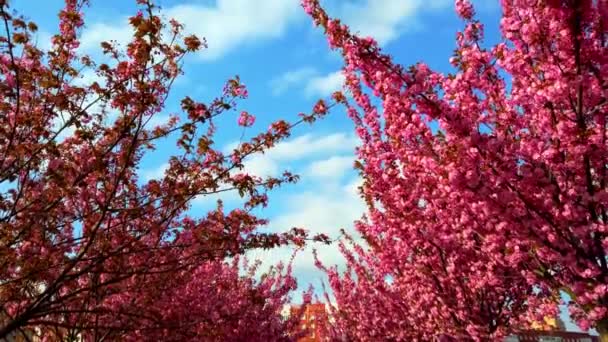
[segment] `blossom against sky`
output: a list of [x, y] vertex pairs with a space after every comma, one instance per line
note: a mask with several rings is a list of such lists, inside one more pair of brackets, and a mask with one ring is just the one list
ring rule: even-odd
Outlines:
[[[295, 121], [299, 112], [309, 112], [318, 98], [328, 98], [331, 93], [341, 87], [340, 57], [328, 50], [323, 34], [314, 27], [301, 8], [298, 0], [157, 0], [165, 17], [176, 19], [185, 25], [185, 31], [206, 38], [208, 48], [185, 60], [185, 74], [175, 82], [166, 114], [155, 118], [156, 123], [166, 120], [170, 114], [179, 113], [179, 101], [186, 95], [202, 100], [209, 100], [217, 96], [228, 78], [238, 75], [249, 90], [249, 98], [241, 102], [232, 116], [223, 117], [218, 124], [217, 144], [227, 151], [243, 137], [252, 136], [279, 118]], [[301, 175], [299, 184], [286, 186], [272, 193], [269, 207], [259, 214], [270, 219], [269, 230], [286, 230], [294, 225], [337, 237], [341, 228], [351, 231], [352, 221], [362, 216], [365, 208], [357, 193], [358, 177], [352, 168], [354, 148], [358, 143], [352, 131], [353, 125], [340, 108], [335, 108], [329, 116], [311, 126], [299, 126], [290, 138], [265, 155], [253, 156], [246, 164], [249, 172], [259, 175], [276, 175], [286, 169]], [[455, 33], [463, 25], [455, 14], [451, 0], [330, 0], [325, 2], [330, 10], [362, 34], [375, 36], [400, 63], [408, 65], [423, 60], [436, 69], [449, 70], [448, 60], [453, 50]], [[85, 28], [82, 33], [80, 51], [101, 58], [100, 41], [109, 40], [125, 43], [132, 34], [127, 18], [136, 12], [135, 0], [91, 0], [91, 5], [85, 9]], [[12, 6], [39, 24], [38, 44], [44, 47], [57, 29], [57, 14], [62, 5], [62, 0], [35, 1], [13, 0]], [[158, 145], [157, 151], [144, 159], [139, 175], [145, 180], [161, 175], [175, 146], [171, 140]], [[310, 282], [318, 286], [323, 274], [315, 270], [309, 248], [296, 257], [294, 270], [303, 288]], [[496, 39], [499, 8], [478, 0], [483, 6], [478, 10], [482, 20], [493, 25], [488, 28], [488, 40]], [[235, 193], [224, 193], [221, 197], [195, 199], [191, 211], [205, 212], [220, 198], [229, 206], [237, 205], [240, 197]], [[252, 255], [270, 263], [289, 259], [292, 250], [282, 249], [268, 252], [257, 252]], [[318, 246], [320, 258], [329, 264], [342, 264], [338, 248]], [[245, 129], [236, 125], [239, 113], [244, 110], [256, 116], [256, 123]], [[88, 82], [95, 74], [85, 71], [81, 82]]]
[[[185, 31], [206, 39], [209, 48], [185, 60], [185, 74], [175, 84], [165, 115], [157, 117], [156, 122], [161, 122], [173, 113], [179, 113], [179, 100], [187, 95], [200, 100], [209, 100], [219, 94], [226, 79], [238, 74], [249, 91], [249, 99], [242, 101], [234, 114], [220, 119], [216, 143], [227, 151], [244, 136], [249, 137], [266, 128], [269, 123], [280, 118], [295, 120], [299, 112], [309, 112], [318, 98], [326, 98], [341, 86], [340, 57], [328, 50], [323, 34], [315, 28], [299, 6], [299, 0], [157, 0], [165, 16], [174, 18], [185, 24]], [[280, 144], [267, 154], [253, 157], [246, 163], [249, 172], [259, 175], [277, 175], [283, 170], [289, 170], [302, 176], [299, 184], [286, 186], [270, 194], [270, 206], [259, 214], [270, 219], [269, 230], [287, 230], [294, 226], [337, 237], [341, 228], [352, 232], [352, 222], [364, 214], [365, 208], [356, 191], [359, 180], [352, 168], [353, 150], [358, 143], [352, 131], [353, 125], [338, 107], [327, 117], [311, 126], [297, 127], [289, 140]], [[328, 0], [323, 2], [332, 14], [341, 18], [357, 32], [375, 37], [399, 64], [408, 65], [423, 60], [434, 69], [449, 72], [450, 68], [448, 61], [455, 47], [455, 33], [463, 26], [453, 11], [453, 2], [449, 0]], [[100, 56], [99, 42], [106, 40], [127, 41], [131, 33], [126, 19], [136, 11], [135, 0], [91, 0], [92, 4], [85, 12], [86, 26], [81, 38], [81, 50], [93, 56]], [[11, 5], [39, 24], [38, 43], [42, 46], [47, 45], [51, 34], [57, 31], [57, 13], [64, 1], [58, 0], [35, 1], [13, 0]], [[298, 253], [294, 262], [294, 272], [302, 289], [311, 283], [319, 287], [324, 275], [315, 269], [310, 246], [305, 251]], [[161, 176], [175, 145], [170, 141], [159, 145], [157, 151], [144, 159], [140, 173], [143, 180]], [[497, 30], [500, 15], [498, 1], [478, 0], [476, 4], [479, 19], [486, 25], [486, 40], [489, 45], [499, 38]], [[266, 252], [254, 252], [251, 257], [260, 258], [267, 264], [288, 260], [293, 251], [285, 248]], [[343, 264], [341, 255], [335, 246], [327, 247], [315, 245], [324, 264]], [[195, 199], [191, 211], [202, 213], [213, 206], [219, 197]], [[256, 116], [256, 123], [244, 130], [235, 124], [242, 109]], [[226, 193], [221, 196], [227, 206], [238, 205], [239, 197], [234, 193]], [[93, 74], [85, 72], [83, 82]]]

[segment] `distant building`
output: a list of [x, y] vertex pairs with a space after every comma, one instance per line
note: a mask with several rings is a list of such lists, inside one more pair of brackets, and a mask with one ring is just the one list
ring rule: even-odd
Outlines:
[[[503, 342], [599, 342], [599, 337], [585, 333], [573, 332], [565, 331], [565, 327], [563, 321], [558, 317], [554, 318], [548, 317], [541, 323], [533, 323], [530, 330], [521, 330], [507, 337]], [[325, 303], [316, 303], [307, 305], [300, 321], [300, 329], [309, 331], [307, 335], [299, 339], [298, 342], [314, 342], [329, 341], [324, 336], [326, 324], [333, 320]], [[286, 317], [298, 313], [301, 308], [299, 305], [286, 305], [281, 313]], [[460, 340], [445, 336], [439, 336], [436, 341], [443, 342], [456, 342]]]
[[521, 329], [518, 333], [508, 337], [504, 342], [594, 342], [599, 341], [598, 337], [583, 333], [571, 332], [565, 331], [565, 325], [559, 316], [553, 317], [545, 316], [542, 322], [532, 322], [529, 329]]
[[593, 336], [586, 333], [582, 333], [562, 331], [545, 331], [529, 330], [519, 332], [505, 339], [505, 342], [599, 342], [599, 338], [597, 336]]
[[[312, 304], [307, 304], [301, 318], [299, 328], [308, 331], [307, 335], [299, 339], [298, 342], [318, 342], [325, 341], [324, 337], [324, 327], [329, 321], [329, 314], [325, 304], [321, 303], [316, 303]], [[301, 308], [301, 306], [295, 305], [291, 305], [289, 309], [290, 314], [296, 314]]]
[[532, 322], [531, 325], [530, 330], [547, 331], [565, 331], [565, 327], [564, 323], [559, 316], [553, 317], [545, 316], [542, 322]]

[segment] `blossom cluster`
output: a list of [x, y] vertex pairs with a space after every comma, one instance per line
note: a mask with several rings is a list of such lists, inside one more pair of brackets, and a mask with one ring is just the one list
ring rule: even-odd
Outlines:
[[353, 99], [346, 106], [362, 145], [357, 149], [358, 165], [365, 180], [361, 191], [369, 207], [367, 215], [356, 227], [367, 243], [344, 249], [349, 269], [344, 275], [327, 268], [340, 317], [335, 324], [335, 332], [359, 340], [377, 340], [380, 335], [397, 340], [429, 340], [440, 334], [466, 340], [494, 340], [541, 317], [553, 314], [563, 292], [570, 294], [570, 313], [582, 329], [594, 328], [608, 337], [608, 195], [608, 140], [606, 121], [608, 110], [608, 1], [549, 1], [501, 0], [502, 16], [500, 24], [503, 41], [490, 48], [483, 43], [484, 29], [469, 0], [455, 0], [456, 13], [464, 20], [464, 29], [456, 35], [457, 48], [450, 61], [456, 71], [449, 74], [434, 71], [423, 62], [405, 69], [384, 52], [372, 38], [360, 38], [340, 21], [330, 17], [317, 0], [303, 0], [303, 8], [324, 31], [330, 47], [341, 52], [344, 62], [345, 86]]

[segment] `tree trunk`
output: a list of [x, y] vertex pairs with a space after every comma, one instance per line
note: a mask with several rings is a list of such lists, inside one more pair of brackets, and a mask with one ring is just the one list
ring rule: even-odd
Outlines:
[[597, 323], [596, 329], [598, 332], [600, 336], [599, 337], [599, 341], [602, 342], [608, 342], [608, 319], [603, 319]]

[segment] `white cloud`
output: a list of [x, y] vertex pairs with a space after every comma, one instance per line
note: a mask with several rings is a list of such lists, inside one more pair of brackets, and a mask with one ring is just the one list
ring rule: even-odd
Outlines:
[[216, 59], [244, 44], [255, 42], [262, 39], [268, 39], [280, 37], [285, 33], [289, 23], [299, 15], [301, 11], [298, 0], [216, 0], [214, 6], [207, 6], [195, 4], [184, 4], [169, 8], [164, 13], [169, 17], [176, 19], [185, 25], [186, 32], [196, 34], [207, 39], [209, 49], [201, 52], [200, 56], [204, 59]]
[[302, 68], [286, 72], [271, 80], [270, 85], [273, 95], [279, 95], [285, 93], [289, 89], [295, 86], [299, 85], [303, 83], [309, 79], [317, 75], [318, 73], [314, 68], [308, 67], [302, 67]]
[[337, 179], [341, 178], [349, 171], [353, 169], [354, 156], [333, 156], [327, 159], [314, 161], [309, 166], [306, 174], [316, 178]]
[[271, 158], [266, 155], [258, 154], [250, 157], [243, 163], [244, 167], [244, 172], [249, 174], [258, 176], [263, 177], [274, 176], [279, 173], [279, 169], [278, 160]]
[[[163, 9], [161, 15], [166, 18], [174, 18], [185, 26], [184, 34], [194, 34], [207, 40], [209, 48], [201, 51], [199, 55], [202, 59], [213, 60], [221, 57], [240, 46], [261, 40], [277, 38], [283, 35], [292, 21], [302, 14], [298, 1], [292, 0], [215, 0], [213, 4], [205, 5], [193, 2], [169, 7]], [[93, 23], [85, 29], [81, 38], [81, 49], [90, 53], [91, 50], [99, 50], [101, 41], [115, 40], [123, 46], [131, 39], [133, 31], [128, 22], [128, 17], [112, 23], [102, 22]]]
[[34, 36], [35, 45], [40, 49], [46, 51], [50, 50], [52, 46], [52, 35], [50, 32], [43, 30], [39, 30]]
[[[233, 190], [225, 191], [220, 190], [229, 188], [229, 185], [225, 185], [220, 185], [219, 192], [211, 193], [204, 195], [198, 195], [193, 198], [191, 204], [192, 204], [199, 208], [203, 208], [214, 207], [219, 199], [226, 203], [237, 203], [241, 198], [237, 191]], [[159, 180], [163, 178], [167, 169], [169, 168], [169, 163], [165, 162], [155, 167], [140, 169], [138, 173], [140, 180], [145, 183], [153, 179]]]
[[[320, 178], [324, 181], [331, 181], [331, 186], [335, 187], [340, 178], [339, 176], [346, 174], [347, 170], [342, 164], [346, 163], [342, 159], [349, 159], [352, 166], [353, 157], [340, 157], [346, 153], [352, 153], [358, 143], [358, 139], [353, 135], [349, 135], [345, 133], [335, 133], [323, 136], [318, 136], [310, 134], [305, 134], [289, 140], [281, 142], [263, 154], [255, 154], [245, 159], [243, 169], [236, 173], [246, 173], [261, 177], [277, 176], [286, 169], [298, 173], [302, 172], [303, 177], [311, 177]], [[214, 205], [219, 198], [226, 203], [233, 203], [241, 199], [236, 191], [228, 191], [204, 196], [197, 196], [192, 203], [200, 207], [210, 204]], [[231, 153], [238, 143], [234, 141], [222, 149], [225, 154]], [[335, 175], [331, 175], [330, 167], [337, 167]], [[323, 186], [323, 190], [329, 186]]]
[[154, 168], [150, 168], [141, 170], [139, 173], [140, 178], [144, 181], [147, 182], [153, 179], [161, 179], [164, 175], [165, 171], [169, 168], [169, 164], [168, 163], [164, 163]]
[[[245, 170], [254, 173], [277, 173], [291, 163], [295, 163], [295, 173], [302, 173], [304, 191], [283, 193], [278, 197], [271, 197], [271, 206], [275, 214], [271, 214], [268, 231], [283, 232], [295, 227], [307, 229], [311, 235], [322, 233], [333, 239], [340, 237], [340, 229], [345, 230], [361, 242], [353, 228], [354, 222], [362, 216], [366, 209], [364, 201], [360, 197], [357, 189], [362, 180], [348, 173], [348, 169], [352, 167], [354, 157], [353, 152], [359, 140], [353, 135], [342, 133], [334, 133], [323, 136], [305, 134], [280, 143], [265, 154], [254, 157]], [[305, 288], [312, 283], [319, 294], [321, 282], [326, 281], [324, 273], [314, 267], [313, 249], [316, 249], [320, 260], [327, 266], [337, 265], [340, 269], [344, 269], [345, 261], [336, 243], [328, 246], [320, 243], [309, 243], [305, 248], [297, 253], [293, 263], [293, 273], [299, 280], [299, 288]], [[258, 259], [262, 261], [261, 270], [266, 270], [268, 266], [281, 262], [288, 262], [294, 253], [293, 247], [283, 247], [269, 250], [254, 250], [247, 253], [250, 260]], [[237, 144], [233, 142], [224, 149], [228, 154]]]
[[[365, 211], [365, 204], [354, 190], [361, 182], [359, 178], [347, 183], [337, 185], [332, 183], [321, 182], [307, 192], [289, 195], [282, 203], [287, 203], [279, 215], [270, 219], [270, 229], [274, 231], [285, 231], [292, 227], [299, 227], [307, 229], [312, 234], [323, 233], [334, 239], [340, 237], [340, 230], [344, 229], [350, 234], [356, 236], [353, 227], [354, 221], [360, 218]], [[315, 267], [312, 251], [316, 249], [320, 260], [324, 265], [329, 266], [337, 265], [341, 270], [345, 266], [345, 261], [336, 244], [326, 245], [310, 243], [296, 255], [293, 265], [294, 275], [299, 278], [301, 288], [306, 288], [309, 282], [319, 286], [319, 281], [325, 278], [324, 274]], [[279, 261], [288, 262], [293, 252], [293, 247], [283, 247], [266, 251], [256, 250], [249, 253], [250, 259], [261, 259], [264, 265], [270, 265], [275, 264]]]
[[[337, 153], [344, 152], [352, 153], [359, 142], [354, 135], [349, 135], [345, 133], [333, 133], [333, 134], [322, 136], [317, 136], [310, 134], [305, 134], [289, 140], [281, 142], [263, 154], [256, 154], [251, 156], [244, 161], [244, 172], [254, 175], [263, 177], [270, 176], [275, 176], [284, 169], [288, 169], [293, 167], [292, 163], [305, 159], [313, 157], [317, 158]], [[236, 143], [230, 143], [224, 150], [225, 153], [231, 153], [232, 149], [236, 146]]]
[[243, 198], [239, 194], [236, 190], [232, 190], [227, 191], [223, 191], [204, 195], [198, 195], [194, 197], [192, 201], [192, 205], [198, 208], [206, 208], [215, 207], [219, 199], [224, 203], [237, 204], [244, 202]]
[[158, 126], [160, 126], [168, 123], [170, 116], [165, 114], [157, 113], [155, 113], [147, 122], [145, 127], [149, 129], [152, 129]]
[[316, 69], [308, 67], [301, 67], [303, 68], [288, 71], [274, 78], [270, 81], [270, 85], [273, 95], [277, 96], [283, 94], [288, 90], [297, 87], [303, 88], [303, 92], [306, 97], [323, 97], [331, 95], [333, 92], [341, 89], [343, 85], [345, 78], [341, 70], [326, 74], [322, 74]]
[[322, 96], [320, 97], [331, 95], [332, 92], [336, 91], [341, 89], [345, 79], [342, 71], [336, 71], [326, 75], [313, 77], [307, 83], [305, 87], [305, 94], [309, 96]]
[[94, 23], [91, 25], [86, 27], [81, 37], [79, 48], [89, 54], [93, 51], [101, 51], [100, 43], [104, 41], [115, 41], [123, 47], [131, 40], [133, 33], [132, 26], [129, 25], [128, 18], [124, 17], [118, 22], [112, 24], [104, 23]]
[[71, 118], [70, 114], [59, 110], [58, 114], [52, 121], [53, 132], [57, 132], [61, 130], [57, 136], [55, 140], [58, 142], [62, 142], [67, 138], [72, 136], [76, 129], [74, 125], [67, 125]]
[[[202, 59], [211, 60], [217, 59], [242, 46], [283, 36], [292, 22], [305, 17], [297, 0], [216, 0], [209, 4], [201, 4], [197, 2], [184, 3], [163, 9], [162, 15], [168, 18], [174, 18], [185, 25], [185, 33], [192, 33], [207, 40], [209, 47], [198, 54]], [[417, 17], [421, 12], [443, 8], [450, 4], [451, 0], [374, 0], [354, 1], [338, 1], [337, 11], [332, 14], [349, 24], [354, 31], [364, 35], [371, 35], [382, 44], [388, 43], [396, 38], [404, 31], [418, 24]], [[100, 42], [107, 40], [115, 40], [124, 46], [132, 36], [132, 28], [128, 23], [128, 18], [124, 17], [112, 22], [97, 22], [87, 26], [81, 38], [81, 49], [88, 52], [99, 47]]]
[[358, 139], [353, 135], [340, 132], [319, 137], [311, 134], [305, 134], [278, 144], [266, 154], [276, 159], [291, 160], [303, 158], [311, 155], [324, 153], [329, 154], [341, 151], [353, 151], [358, 143]]
[[72, 84], [76, 86], [83, 87], [87, 87], [91, 85], [95, 82], [102, 86], [105, 86], [105, 78], [101, 77], [96, 73], [94, 69], [86, 69], [81, 72], [73, 79]]
[[354, 180], [349, 183], [338, 185], [333, 185], [330, 183], [325, 183], [317, 189], [302, 193], [291, 194], [287, 202], [287, 207], [284, 213], [273, 219], [271, 224], [280, 230], [294, 226], [307, 228], [314, 233], [325, 233], [329, 235], [337, 235], [340, 229], [352, 226], [353, 221], [361, 217], [364, 211], [364, 203], [352, 189], [360, 184]]
[[434, 10], [443, 8], [453, 2], [445, 0], [367, 0], [363, 2], [341, 2], [341, 6], [337, 12], [337, 17], [342, 18], [344, 22], [350, 26], [353, 31], [365, 36], [371, 36], [377, 40], [380, 44], [385, 44], [395, 39], [404, 31], [418, 24], [416, 18], [423, 10]]

